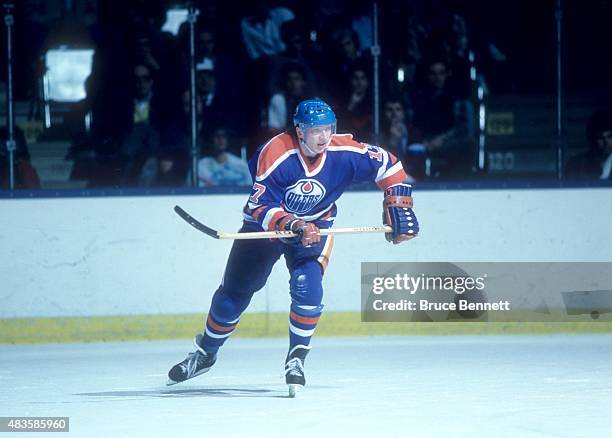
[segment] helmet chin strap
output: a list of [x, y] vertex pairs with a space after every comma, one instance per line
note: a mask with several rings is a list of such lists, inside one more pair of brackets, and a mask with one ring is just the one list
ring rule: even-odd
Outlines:
[[314, 157], [318, 155], [318, 153], [310, 148], [307, 144], [305, 140], [300, 140], [300, 144], [305, 155], [309, 157]]

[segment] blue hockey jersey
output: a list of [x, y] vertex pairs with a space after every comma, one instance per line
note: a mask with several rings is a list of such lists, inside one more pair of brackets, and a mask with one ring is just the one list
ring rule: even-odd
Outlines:
[[295, 137], [287, 133], [282, 133], [261, 146], [249, 162], [249, 167], [254, 183], [249, 199], [244, 209], [245, 221], [256, 222], [265, 230], [273, 230], [282, 227], [283, 220], [289, 214], [309, 222], [314, 222], [320, 228], [330, 228], [336, 213], [335, 202], [352, 182], [373, 181], [383, 190], [391, 186], [405, 181], [407, 177], [399, 160], [392, 154], [379, 147], [358, 142], [353, 139], [351, 134], [334, 134], [328, 148], [313, 161], [302, 153]]

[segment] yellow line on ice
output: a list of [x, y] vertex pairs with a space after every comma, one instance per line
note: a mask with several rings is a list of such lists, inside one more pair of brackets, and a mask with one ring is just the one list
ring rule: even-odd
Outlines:
[[[205, 319], [203, 314], [176, 314], [174, 315], [144, 315], [42, 318], [18, 318], [0, 319], [0, 344], [56, 343], [79, 342], [154, 340], [189, 338], [202, 331]], [[499, 334], [612, 333], [612, 323], [608, 322], [417, 322], [368, 323], [361, 322], [360, 312], [328, 312], [323, 314], [316, 331], [316, 336], [364, 336], [387, 335], [428, 335]], [[255, 338], [260, 337], [286, 337], [288, 328], [288, 315], [284, 313], [247, 313], [242, 317], [234, 336]]]

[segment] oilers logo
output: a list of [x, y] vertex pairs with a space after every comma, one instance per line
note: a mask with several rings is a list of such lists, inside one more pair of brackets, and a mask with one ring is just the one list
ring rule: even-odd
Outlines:
[[286, 190], [284, 200], [285, 210], [292, 213], [300, 215], [308, 212], [322, 200], [326, 193], [325, 187], [318, 181], [313, 179], [301, 179], [295, 184], [291, 186]]

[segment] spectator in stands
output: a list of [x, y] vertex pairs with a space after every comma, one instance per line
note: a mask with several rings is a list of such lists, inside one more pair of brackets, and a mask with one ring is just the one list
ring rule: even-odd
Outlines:
[[425, 86], [415, 91], [412, 99], [414, 111], [413, 125], [423, 136], [422, 144], [411, 146], [414, 151], [420, 146], [431, 160], [432, 167], [430, 176], [438, 178], [449, 178], [466, 177], [470, 173], [475, 151], [473, 144], [474, 133], [473, 118], [473, 107], [469, 100], [461, 98], [454, 93], [450, 85], [451, 72], [444, 58], [433, 58], [424, 64], [427, 69], [427, 82]]
[[381, 136], [381, 145], [396, 155], [402, 162], [405, 170], [411, 177], [422, 179], [423, 157], [422, 149], [411, 150], [409, 145], [414, 145], [419, 135], [415, 130], [411, 123], [411, 110], [406, 110], [406, 106], [401, 98], [394, 96], [386, 100], [383, 110], [383, 114]]
[[317, 72], [323, 71], [324, 67], [321, 62], [320, 49], [309, 39], [309, 32], [307, 28], [302, 22], [297, 19], [293, 19], [284, 23], [281, 28], [281, 37], [286, 46], [286, 50], [278, 54], [271, 57], [271, 66], [269, 78], [269, 88], [273, 91], [277, 88], [279, 83], [283, 83], [286, 70], [288, 64], [298, 64], [303, 71], [303, 75], [306, 81], [310, 84], [319, 83], [319, 77]]
[[250, 59], [255, 59], [276, 54], [282, 52], [286, 47], [280, 36], [281, 25], [285, 22], [295, 18], [293, 12], [287, 8], [281, 7], [271, 8], [268, 1], [264, 0], [255, 3], [255, 10], [253, 15], [245, 17], [241, 20], [241, 28], [243, 40], [248, 55]]
[[471, 49], [467, 31], [467, 27], [464, 17], [458, 14], [443, 14], [437, 23], [435, 23], [427, 42], [426, 50], [431, 53], [438, 53], [445, 61], [447, 69], [451, 73], [448, 78], [449, 86], [455, 95], [464, 99], [470, 98], [472, 87], [472, 83], [470, 70], [473, 65], [473, 60], [470, 60]]
[[[16, 126], [14, 131], [15, 151], [13, 152], [14, 164], [14, 187], [20, 189], [41, 189], [41, 184], [40, 179], [36, 170], [32, 165], [30, 161], [30, 156], [25, 136], [22, 130]], [[9, 160], [9, 154], [6, 147], [8, 132], [6, 126], [0, 127], [0, 189], [10, 189]]]
[[[396, 82], [396, 86], [404, 93], [404, 88], [410, 90], [414, 87], [417, 66], [423, 57], [423, 45], [427, 35], [425, 27], [420, 17], [417, 6], [414, 2], [392, 2], [384, 11], [385, 26], [380, 29], [381, 44], [384, 51], [383, 66], [386, 60], [390, 83]], [[398, 79], [398, 72], [401, 68], [401, 75]]]
[[[182, 94], [182, 108], [181, 115], [171, 123], [163, 127], [160, 131], [160, 140], [159, 151], [154, 160], [155, 169], [155, 177], [152, 185], [162, 187], [175, 187], [184, 185], [190, 168], [191, 160], [191, 103], [189, 90], [185, 90]], [[201, 132], [202, 124], [202, 112], [203, 108], [201, 96], [196, 95], [197, 126], [196, 129], [198, 134], [197, 138], [198, 144], [202, 144]]]
[[590, 150], [573, 157], [568, 162], [565, 169], [565, 176], [568, 178], [578, 178], [599, 179], [608, 180], [612, 179], [612, 111], [608, 110], [595, 112], [588, 121], [586, 129], [587, 139], [590, 146]]
[[232, 100], [231, 95], [224, 95], [223, 90], [218, 88], [218, 74], [210, 60], [205, 60], [196, 66], [197, 71], [196, 84], [198, 93], [202, 101], [202, 112], [201, 119], [202, 121], [201, 134], [204, 138], [210, 138], [214, 130], [221, 126], [226, 126], [235, 131], [240, 125], [239, 118], [240, 106], [236, 102]]
[[239, 157], [229, 152], [230, 144], [233, 140], [233, 136], [227, 129], [220, 127], [215, 130], [212, 136], [212, 156], [201, 159], [198, 164], [198, 180], [199, 186], [250, 186], [252, 182], [247, 163]]
[[308, 82], [306, 81], [303, 67], [299, 64], [294, 63], [290, 63], [285, 65], [283, 77], [283, 86], [281, 90], [273, 95], [269, 102], [267, 114], [267, 125], [271, 135], [275, 135], [287, 129], [287, 127], [293, 126], [293, 112], [299, 102], [303, 100], [309, 95], [311, 95]]
[[[214, 33], [212, 29], [207, 27], [200, 27], [197, 34], [196, 53], [196, 59], [201, 62], [209, 58], [213, 63], [217, 60], [218, 54], [216, 48], [216, 38]], [[188, 26], [185, 26], [185, 29], [188, 29]]]
[[407, 116], [404, 104], [400, 98], [393, 97], [388, 99], [384, 104], [383, 113], [383, 122], [382, 143], [396, 153], [396, 156], [402, 156], [407, 152], [409, 141], [409, 127], [408, 129], [409, 120]]
[[155, 91], [155, 97], [160, 103], [157, 109], [161, 120], [167, 120], [173, 117], [180, 109], [180, 95], [183, 85], [176, 79], [180, 72], [180, 51], [175, 50], [176, 40], [171, 34], [161, 30], [165, 17], [165, 11], [163, 5], [159, 2], [139, 2], [128, 2], [125, 7], [128, 21], [127, 44], [131, 53], [130, 59], [134, 59], [148, 67], [152, 76], [156, 78]]
[[[245, 69], [237, 59], [229, 53], [219, 49], [217, 42], [217, 30], [210, 25], [197, 23], [195, 45], [196, 53], [195, 57], [197, 70], [202, 71], [206, 70], [210, 72], [206, 78], [207, 73], [197, 74], [204, 83], [214, 79], [214, 85], [209, 83], [207, 87], [214, 88], [214, 94], [222, 96], [229, 101], [237, 102], [243, 98], [244, 88], [244, 73]], [[189, 84], [190, 72], [189, 26], [187, 22], [180, 27], [178, 39], [181, 50], [181, 81], [183, 88], [187, 88]], [[232, 128], [242, 134], [245, 129], [244, 115], [239, 112], [235, 112]], [[201, 86], [206, 85], [201, 82]]]
[[87, 95], [86, 104], [92, 115], [91, 132], [74, 139], [68, 158], [75, 160], [71, 179], [88, 180], [88, 187], [101, 187], [116, 186], [122, 178], [122, 161], [120, 153], [123, 140], [133, 125], [133, 104], [134, 86], [132, 53], [128, 49], [126, 30], [121, 28], [115, 30], [102, 28], [99, 33], [92, 63], [91, 75], [86, 79], [85, 86]]
[[[272, 57], [286, 50], [286, 46], [281, 37], [281, 30], [282, 24], [295, 18], [295, 14], [285, 7], [271, 7], [269, 0], [260, 1], [247, 3], [249, 9], [240, 20], [242, 40], [248, 60], [245, 70], [249, 72], [244, 79], [244, 92], [242, 99], [247, 102], [253, 107], [262, 109], [266, 108], [272, 91], [271, 87]], [[249, 145], [253, 147], [263, 141], [268, 132], [263, 125], [266, 119], [257, 111], [250, 111], [246, 118], [246, 130], [250, 138]]]
[[350, 21], [351, 27], [357, 37], [360, 50], [364, 51], [368, 50], [372, 47], [373, 43], [372, 18], [372, 2], [369, 0], [353, 0], [350, 4], [349, 9]]
[[362, 65], [356, 65], [349, 74], [348, 88], [344, 86], [346, 91], [339, 105], [337, 105], [339, 115], [338, 120], [342, 122], [339, 126], [339, 132], [352, 132], [359, 141], [367, 142], [371, 141], [372, 133], [372, 92], [370, 86], [369, 69]]
[[150, 68], [143, 63], [135, 65], [133, 72], [134, 90], [132, 105], [132, 126], [123, 141], [121, 148], [121, 154], [124, 164], [120, 185], [125, 186], [147, 186], [151, 184], [151, 173], [142, 171], [150, 169], [142, 167], [148, 159], [157, 154], [159, 146], [159, 122], [156, 118], [157, 104], [153, 90], [154, 79]]
[[[172, 118], [179, 112], [179, 91], [176, 71], [178, 51], [172, 49], [172, 37], [160, 31], [161, 23], [161, 11], [159, 5], [140, 2], [126, 2], [120, 14], [116, 14], [116, 9], [106, 4], [100, 6], [100, 20], [93, 33], [96, 45], [91, 74], [86, 83], [87, 97], [85, 105], [92, 115], [90, 133], [78, 137], [69, 155], [76, 160], [72, 178], [89, 179], [89, 187], [99, 187], [125, 185], [139, 185], [141, 166], [151, 154], [149, 128], [155, 130]], [[139, 102], [137, 106], [139, 123], [135, 123], [135, 101]], [[148, 110], [148, 120], [141, 120], [145, 116]], [[137, 157], [144, 150], [144, 156]]]
[[406, 35], [405, 39], [401, 44], [401, 52], [398, 56], [398, 63], [397, 67], [402, 69], [404, 87], [411, 88], [415, 83], [417, 67], [423, 56], [422, 49], [422, 42], [424, 38], [425, 32], [422, 26], [416, 22], [411, 21], [409, 25], [405, 31]]
[[370, 65], [371, 58], [361, 52], [357, 36], [353, 30], [346, 28], [340, 28], [332, 33], [328, 50], [327, 59], [327, 65], [326, 69], [328, 76], [327, 80], [330, 91], [343, 89], [347, 79], [353, 72], [357, 68], [363, 68]]
[[359, 46], [358, 38], [354, 31], [344, 28], [340, 28], [333, 33], [331, 37], [333, 48], [337, 55], [339, 55], [338, 61], [342, 70], [347, 73], [350, 70], [354, 63], [362, 61], [362, 53]]

